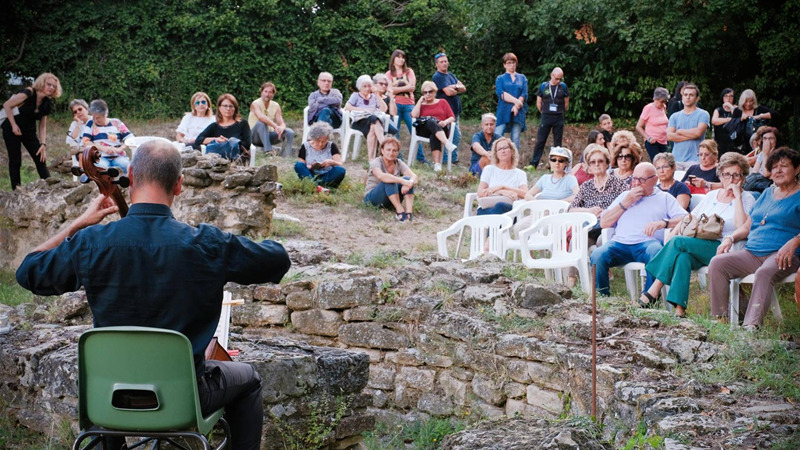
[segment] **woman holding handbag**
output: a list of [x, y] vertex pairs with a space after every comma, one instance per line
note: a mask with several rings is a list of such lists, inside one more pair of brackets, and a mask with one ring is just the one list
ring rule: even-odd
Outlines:
[[689, 287], [691, 271], [707, 265], [720, 249], [728, 251], [732, 243], [747, 237], [747, 233], [738, 230], [748, 230], [751, 220], [749, 214], [755, 202], [753, 196], [742, 190], [741, 185], [749, 170], [749, 166], [745, 157], [737, 153], [729, 153], [724, 155], [717, 169], [719, 177], [722, 181], [722, 188], [709, 192], [706, 196], [691, 212], [695, 219], [703, 215], [710, 217], [717, 214], [724, 222], [719, 239], [705, 239], [680, 235], [680, 227], [674, 228], [671, 237], [655, 257], [646, 266], [646, 270], [656, 279], [650, 288], [642, 293], [638, 304], [643, 307], [649, 307], [655, 304], [661, 289], [665, 285], [671, 286], [666, 300], [674, 306], [678, 317], [685, 317], [689, 292]]

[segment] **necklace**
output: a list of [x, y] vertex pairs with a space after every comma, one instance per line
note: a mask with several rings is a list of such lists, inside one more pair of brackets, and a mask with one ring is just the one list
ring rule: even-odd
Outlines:
[[[768, 216], [772, 209], [777, 203], [777, 202], [786, 198], [793, 193], [797, 186], [796, 182], [791, 188], [786, 190], [786, 194], [782, 195], [781, 198], [775, 198], [775, 194], [778, 192], [774, 192], [770, 197], [771, 203], [764, 216], [760, 222], [760, 225], [763, 226], [766, 224]], [[783, 189], [780, 190], [783, 192]]]
[[553, 175], [550, 180], [553, 185], [560, 183], [565, 177], [563, 176], [556, 181], [552, 181], [555, 179], [555, 176]]
[[601, 186], [599, 186], [597, 182], [598, 178], [596, 176], [594, 180], [595, 188], [598, 192], [603, 193], [605, 190], [607, 186], [609, 178], [607, 177], [604, 178]]

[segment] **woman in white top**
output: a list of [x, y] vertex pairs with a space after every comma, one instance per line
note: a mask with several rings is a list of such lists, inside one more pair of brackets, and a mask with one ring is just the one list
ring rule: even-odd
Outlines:
[[176, 141], [190, 147], [194, 144], [198, 135], [212, 123], [216, 121], [211, 104], [210, 99], [206, 93], [202, 92], [196, 92], [191, 98], [191, 112], [185, 114], [176, 130]]
[[485, 208], [481, 207], [477, 210], [477, 215], [502, 214], [511, 210], [514, 201], [524, 198], [527, 191], [527, 177], [524, 171], [517, 168], [519, 153], [516, 147], [510, 139], [504, 137], [496, 140], [492, 147], [491, 158], [491, 164], [485, 167], [482, 172], [477, 193], [480, 204], [482, 198], [497, 197], [498, 201], [493, 205]]
[[89, 106], [85, 100], [81, 99], [73, 99], [69, 104], [70, 110], [74, 119], [70, 126], [66, 139], [66, 143], [70, 146], [70, 150], [71, 154], [76, 154], [80, 151], [82, 138], [83, 128], [89, 121], [91, 119], [88, 112]]
[[[646, 270], [656, 279], [648, 291], [644, 291], [639, 302], [640, 306], [648, 307], [655, 303], [661, 289], [665, 284], [670, 286], [667, 301], [675, 306], [676, 315], [684, 318], [689, 294], [690, 272], [707, 265], [718, 252], [727, 252], [737, 237], [732, 234], [738, 227], [749, 228], [751, 210], [755, 202], [753, 196], [742, 190], [741, 184], [749, 172], [749, 166], [745, 157], [737, 153], [726, 153], [722, 158], [717, 169], [723, 188], [709, 192], [706, 196], [692, 211], [693, 216], [717, 214], [725, 221], [721, 240], [708, 240], [677, 235], [679, 227], [673, 228], [673, 235], [659, 252], [646, 266]], [[742, 235], [738, 239], [745, 239], [747, 235]]]

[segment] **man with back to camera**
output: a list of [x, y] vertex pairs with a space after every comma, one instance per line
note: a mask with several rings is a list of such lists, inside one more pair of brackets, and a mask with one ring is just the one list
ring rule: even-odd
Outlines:
[[674, 113], [670, 116], [667, 131], [667, 140], [673, 143], [672, 152], [675, 158], [677, 170], [686, 170], [691, 166], [699, 163], [699, 145], [704, 138], [710, 123], [710, 114], [697, 106], [700, 96], [698, 87], [692, 83], [682, 86], [682, 95], [683, 109]]
[[[458, 79], [455, 75], [448, 71], [449, 67], [449, 61], [447, 55], [443, 52], [439, 52], [434, 57], [437, 70], [432, 76], [432, 80], [436, 85], [438, 90], [435, 98], [446, 100], [450, 106], [454, 114], [455, 118], [452, 142], [457, 148], [460, 142], [461, 136], [459, 117], [462, 110], [460, 95], [466, 91], [466, 87]], [[443, 154], [443, 162], [447, 162], [451, 156], [453, 164], [458, 163], [458, 150], [456, 147], [450, 155], [446, 150]], [[421, 153], [421, 146], [418, 150], [418, 157]]]
[[318, 77], [317, 83], [319, 89], [311, 93], [308, 98], [308, 123], [304, 125], [310, 125], [318, 121], [328, 122], [335, 129], [339, 128], [342, 123], [342, 118], [341, 105], [344, 98], [338, 89], [332, 88], [333, 78], [332, 74], [327, 72], [321, 72]]
[[[171, 329], [186, 335], [192, 345], [197, 375], [198, 392], [203, 415], [225, 406], [225, 417], [230, 425], [233, 449], [260, 449], [263, 424], [263, 408], [260, 376], [250, 364], [204, 360], [204, 352], [216, 329], [219, 320], [224, 286], [228, 281], [244, 284], [279, 282], [290, 267], [289, 256], [280, 244], [267, 240], [257, 243], [204, 224], [196, 228], [176, 220], [170, 210], [175, 196], [181, 193], [183, 179], [180, 153], [169, 143], [150, 141], [139, 146], [129, 169], [131, 206], [127, 217], [102, 226], [98, 223], [119, 210], [110, 200], [101, 196], [93, 200], [83, 214], [61, 231], [28, 254], [16, 273], [18, 284], [38, 295], [57, 295], [84, 287], [96, 327], [121, 326], [142, 326]], [[119, 438], [107, 438], [105, 448], [119, 448], [125, 442]]]
[[543, 154], [546, 142], [551, 129], [553, 133], [553, 147], [560, 147], [562, 143], [562, 138], [565, 121], [565, 114], [569, 107], [569, 94], [566, 83], [562, 82], [563, 78], [563, 70], [557, 66], [550, 74], [550, 80], [542, 83], [537, 93], [537, 108], [541, 115], [541, 120], [538, 128], [534, 150], [530, 164], [536, 169]]

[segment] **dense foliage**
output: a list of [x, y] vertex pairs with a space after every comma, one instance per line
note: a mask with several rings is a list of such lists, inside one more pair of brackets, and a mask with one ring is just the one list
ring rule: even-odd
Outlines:
[[204, 90], [214, 98], [222, 92], [232, 92], [245, 105], [255, 98], [261, 81], [272, 80], [279, 88], [277, 100], [298, 113], [315, 84], [318, 71], [332, 71], [336, 86], [347, 94], [360, 74], [385, 71], [391, 50], [402, 47], [409, 55], [408, 63], [423, 80], [434, 72], [432, 55], [444, 48], [449, 53], [452, 70], [466, 83], [465, 114], [472, 117], [495, 107], [493, 79], [502, 71], [501, 55], [510, 50], [520, 58], [519, 71], [528, 75], [532, 92], [556, 64], [564, 68], [572, 96], [571, 121], [592, 121], [604, 111], [615, 117], [636, 117], [656, 86], [672, 88], [679, 79], [693, 80], [702, 87], [702, 102], [709, 110], [718, 105], [720, 90], [754, 88], [761, 103], [780, 110], [783, 127], [796, 129], [800, 123], [800, 89], [797, 82], [800, 69], [800, 0], [773, 2], [761, 0], [560, 0], [393, 0], [377, 2], [365, 0], [149, 0], [106, 2], [94, 0], [37, 0], [7, 4], [0, 22], [0, 58], [4, 71], [33, 76], [48, 70], [61, 76], [66, 99], [104, 97], [113, 109], [138, 117], [176, 116], [188, 109], [188, 99], [195, 90]]

